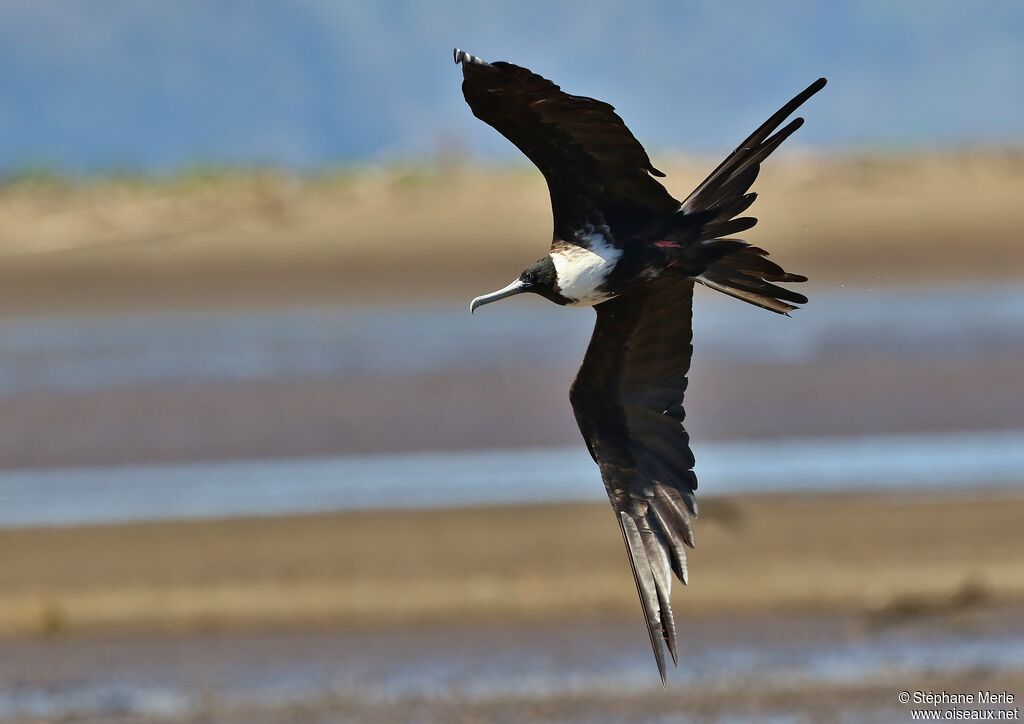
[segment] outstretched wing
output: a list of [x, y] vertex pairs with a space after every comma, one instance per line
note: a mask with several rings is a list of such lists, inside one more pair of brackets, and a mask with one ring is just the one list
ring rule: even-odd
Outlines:
[[653, 176], [664, 176], [652, 164], [648, 154], [609, 104], [591, 98], [567, 94], [552, 82], [524, 68], [505, 62], [488, 63], [457, 49], [454, 60], [463, 66], [463, 94], [475, 116], [493, 127], [520, 149], [541, 171], [548, 184], [553, 210], [555, 239], [572, 240], [574, 232], [589, 226], [609, 226], [613, 231], [677, 211], [680, 205]]
[[[747, 193], [759, 173], [760, 164], [792, 134], [804, 124], [803, 117], [795, 118], [780, 130], [775, 131], [791, 114], [826, 85], [827, 79], [819, 78], [782, 107], [752, 133], [683, 201], [680, 211], [686, 214], [696, 214], [718, 209], [719, 214], [711, 217], [713, 221], [723, 222], [734, 217], [750, 206], [756, 196]], [[731, 229], [716, 235], [720, 236], [735, 232]]]
[[686, 545], [693, 546], [691, 516], [696, 516], [694, 461], [684, 423], [683, 398], [692, 351], [691, 319], [693, 282], [680, 276], [651, 281], [635, 292], [598, 305], [595, 331], [570, 395], [575, 415], [592, 457], [597, 462], [624, 539], [663, 683], [665, 679], [664, 643], [677, 664], [676, 628], [670, 604], [672, 571], [686, 583]]

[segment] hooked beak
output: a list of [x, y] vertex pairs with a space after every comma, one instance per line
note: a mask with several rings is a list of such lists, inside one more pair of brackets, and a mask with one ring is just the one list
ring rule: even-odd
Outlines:
[[530, 285], [518, 279], [505, 287], [495, 292], [474, 298], [471, 302], [470, 307], [471, 315], [479, 307], [502, 299], [508, 297], [528, 291], [530, 287]]

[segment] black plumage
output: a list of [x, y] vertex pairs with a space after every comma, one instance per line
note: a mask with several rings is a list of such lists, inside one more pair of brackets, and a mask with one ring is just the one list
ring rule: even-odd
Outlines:
[[632, 221], [675, 212], [680, 205], [653, 176], [664, 176], [652, 164], [648, 154], [609, 104], [591, 98], [566, 94], [557, 85], [524, 68], [505, 62], [487, 63], [456, 50], [456, 62], [462, 62], [464, 70], [464, 95], [475, 116], [496, 129], [522, 151], [539, 169], [547, 181], [552, 201], [555, 238], [569, 239], [575, 231], [589, 225], [625, 226]]
[[675, 625], [670, 604], [671, 571], [685, 583], [687, 578], [685, 546], [693, 546], [692, 516], [696, 516], [694, 460], [684, 426], [683, 400], [692, 351], [691, 310], [693, 283], [685, 279], [669, 277], [652, 282], [635, 292], [598, 305], [595, 331], [569, 396], [576, 418], [591, 455], [598, 465], [625, 541], [657, 662], [663, 680], [665, 667], [660, 640], [665, 642], [674, 661], [678, 661]]
[[681, 203], [654, 178], [662, 175], [609, 103], [562, 92], [557, 85], [526, 69], [505, 62], [488, 63], [456, 49], [455, 60], [463, 65], [463, 93], [474, 114], [508, 138], [539, 168], [548, 183], [553, 213], [552, 252], [526, 269], [516, 281], [500, 291], [474, 299], [470, 309], [517, 293], [534, 292], [562, 305], [596, 306], [597, 319], [591, 342], [570, 393], [571, 404], [588, 449], [598, 465], [625, 544], [662, 682], [666, 681], [664, 649], [678, 662], [678, 634], [670, 602], [672, 574], [687, 583], [686, 549], [694, 544], [692, 519], [696, 517], [694, 460], [685, 428], [683, 401], [692, 351], [692, 295], [696, 282], [777, 313], [788, 313], [807, 298], [778, 284], [807, 281], [767, 259], [767, 252], [730, 236], [749, 230], [758, 220], [742, 215], [757, 198], [750, 190], [762, 162], [804, 122], [800, 117], [779, 128], [796, 109], [826, 84], [821, 78], [776, 112], [740, 145]]

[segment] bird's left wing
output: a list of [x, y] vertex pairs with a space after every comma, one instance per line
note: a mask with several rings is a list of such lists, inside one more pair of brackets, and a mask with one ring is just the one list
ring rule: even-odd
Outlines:
[[645, 284], [635, 292], [598, 305], [596, 325], [587, 353], [570, 395], [575, 415], [592, 457], [597, 462], [625, 542], [661, 677], [666, 681], [662, 641], [677, 664], [676, 628], [670, 604], [671, 577], [673, 572], [685, 583], [687, 575], [685, 545], [693, 546], [691, 518], [697, 514], [693, 495], [697, 485], [688, 435], [684, 428], [683, 398], [692, 351], [691, 321], [693, 281], [673, 276]]
[[677, 211], [680, 205], [653, 176], [665, 176], [654, 167], [647, 153], [609, 104], [592, 98], [565, 93], [557, 85], [525, 68], [504, 62], [489, 63], [456, 49], [455, 60], [463, 66], [463, 94], [475, 116], [493, 127], [520, 149], [541, 171], [548, 184], [553, 210], [555, 239], [571, 240], [575, 232], [587, 226], [609, 225], [613, 232], [623, 224], [657, 218]]

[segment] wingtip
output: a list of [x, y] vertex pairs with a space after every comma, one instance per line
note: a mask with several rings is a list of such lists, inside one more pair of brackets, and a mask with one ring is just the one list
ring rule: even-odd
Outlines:
[[453, 56], [455, 64], [470, 65], [489, 65], [480, 58], [464, 51], [458, 48], [454, 48], [453, 52]]
[[674, 667], [678, 668], [678, 658], [677, 645], [674, 639], [666, 642], [669, 650], [670, 655], [672, 659]]
[[783, 108], [788, 110], [785, 115], [789, 115], [798, 107], [815, 95], [827, 85], [827, 78], [820, 77], [808, 86], [791, 101], [792, 102]]
[[663, 655], [656, 656], [656, 662], [658, 669], [661, 684], [664, 689], [667, 689], [667, 669]]
[[[669, 637], [664, 635], [664, 629], [659, 617], [657, 621], [652, 615], [657, 604], [657, 600], [648, 598], [654, 595], [644, 587], [641, 581], [643, 576], [641, 565], [647, 560], [636, 523], [626, 511], [619, 511], [620, 526], [643, 611], [650, 642], [663, 687], [667, 688], [666, 666], [662, 641], [671, 649], [675, 643], [669, 643]], [[652, 591], [655, 586], [653, 579], [650, 583]], [[675, 652], [672, 652], [673, 660], [676, 660]]]
[[[663, 638], [659, 641], [653, 631], [651, 634], [651, 642], [662, 686], [667, 688], [667, 668], [664, 653], [664, 648], [668, 648], [674, 664], [677, 668], [678, 664], [676, 654], [673, 650], [674, 646], [668, 644], [667, 639]], [[665, 647], [661, 646], [664, 641]]]

